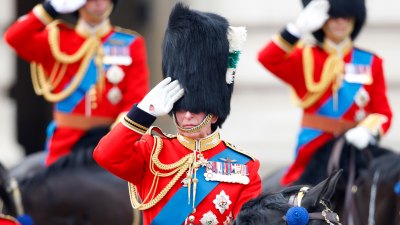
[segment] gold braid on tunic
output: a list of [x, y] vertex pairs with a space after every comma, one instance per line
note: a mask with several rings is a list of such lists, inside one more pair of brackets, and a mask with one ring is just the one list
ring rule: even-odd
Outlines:
[[[70, 55], [63, 53], [60, 49], [60, 41], [58, 24], [61, 22], [55, 20], [53, 23], [48, 25], [49, 33], [49, 43], [52, 54], [55, 59], [55, 63], [51, 71], [50, 75], [47, 75], [43, 68], [42, 64], [35, 62], [31, 62], [31, 74], [34, 90], [37, 95], [43, 95], [46, 100], [50, 102], [59, 102], [71, 95], [77, 88], [81, 82], [86, 72], [92, 56], [96, 55], [95, 59], [95, 63], [98, 69], [98, 73], [102, 75], [102, 60], [103, 54], [101, 45], [102, 45], [101, 41], [96, 37], [89, 37], [78, 50], [74, 54]], [[53, 90], [58, 86], [65, 74], [66, 69], [69, 64], [75, 63], [80, 60], [82, 60], [76, 73], [69, 86], [57, 93], [53, 93]]]
[[[161, 138], [157, 136], [154, 136], [154, 143], [151, 156], [150, 165], [150, 170], [154, 176], [154, 178], [149, 192], [145, 198], [141, 202], [136, 186], [129, 182], [128, 181], [129, 194], [131, 203], [133, 208], [140, 210], [145, 210], [150, 208], [157, 204], [168, 193], [178, 180], [186, 171], [191, 169], [195, 160], [195, 156], [193, 154], [189, 154], [182, 158], [178, 161], [174, 163], [170, 164], [165, 164], [159, 161], [159, 155], [163, 147], [163, 143]], [[159, 177], [166, 177], [174, 175], [173, 179], [155, 196], [158, 185]], [[162, 171], [171, 171], [169, 172], [160, 172]], [[159, 170], [155, 170], [157, 166]]]
[[305, 83], [307, 89], [307, 93], [302, 99], [298, 98], [297, 100], [298, 102], [297, 104], [302, 108], [306, 108], [310, 106], [316, 102], [325, 92], [330, 86], [333, 82], [332, 90], [334, 94], [336, 94], [341, 84], [340, 79], [338, 79], [338, 76], [342, 75], [344, 71], [344, 64], [343, 59], [339, 58], [337, 54], [330, 54], [324, 63], [319, 83], [314, 81], [314, 60], [311, 46], [306, 46], [303, 50], [303, 67]]

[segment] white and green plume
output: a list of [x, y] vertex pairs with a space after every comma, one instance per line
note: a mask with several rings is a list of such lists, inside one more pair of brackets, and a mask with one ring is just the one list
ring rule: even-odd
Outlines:
[[247, 35], [247, 31], [245, 27], [241, 26], [239, 27], [229, 26], [228, 31], [227, 37], [229, 42], [229, 54], [228, 67], [226, 75], [226, 80], [227, 84], [229, 84], [233, 83], [236, 71], [237, 64], [239, 60], [239, 56], [241, 52], [243, 45], [243, 44], [246, 39]]

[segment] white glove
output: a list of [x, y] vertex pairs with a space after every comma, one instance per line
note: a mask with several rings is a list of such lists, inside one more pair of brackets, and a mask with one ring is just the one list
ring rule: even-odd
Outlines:
[[358, 126], [356, 127], [351, 129], [346, 132], [344, 136], [345, 136], [346, 141], [361, 150], [365, 149], [368, 145], [369, 144], [376, 144], [376, 140], [375, 138], [368, 129], [362, 126]]
[[156, 117], [166, 115], [170, 112], [173, 107], [174, 103], [180, 99], [184, 94], [184, 90], [179, 84], [178, 80], [171, 82], [171, 78], [167, 77], [152, 89], [143, 99], [138, 105], [137, 107], [146, 112]]
[[49, 1], [51, 5], [55, 10], [57, 12], [61, 14], [65, 14], [74, 12], [76, 11], [86, 4], [87, 0], [49, 0]]
[[328, 12], [330, 6], [328, 0], [312, 0], [303, 10], [298, 17], [295, 23], [288, 25], [288, 31], [297, 36], [301, 36], [307, 33], [313, 32], [321, 28], [329, 17]]

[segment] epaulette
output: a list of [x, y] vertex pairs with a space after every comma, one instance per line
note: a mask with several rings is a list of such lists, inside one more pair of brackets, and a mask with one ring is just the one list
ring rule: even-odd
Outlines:
[[250, 158], [254, 161], [256, 160], [254, 156], [253, 156], [249, 153], [243, 150], [237, 148], [232, 144], [224, 140], [223, 141], [227, 147], [231, 148], [231, 149], [244, 155], [245, 155]]
[[[161, 130], [162, 129], [156, 126], [151, 126], [146, 132], [146, 134], [152, 135], [155, 134], [159, 136], [171, 139], [176, 138], [176, 135], [169, 134], [165, 133]], [[153, 132], [154, 130], [154, 134]]]
[[115, 31], [127, 34], [138, 36], [142, 36], [141, 34], [133, 30], [128, 29], [117, 26], [114, 27]]

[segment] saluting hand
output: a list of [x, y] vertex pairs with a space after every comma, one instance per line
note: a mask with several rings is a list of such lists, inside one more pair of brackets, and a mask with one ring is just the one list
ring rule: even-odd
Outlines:
[[289, 26], [292, 26], [292, 29], [289, 29], [289, 32], [292, 31], [293, 35], [301, 36], [307, 33], [313, 32], [321, 28], [329, 17], [328, 11], [330, 6], [328, 0], [312, 0], [303, 10], [300, 14], [296, 20], [294, 24], [290, 24]]
[[156, 117], [166, 115], [172, 110], [174, 103], [180, 99], [184, 94], [184, 90], [179, 84], [178, 80], [171, 82], [171, 77], [167, 77], [152, 89], [143, 99], [138, 105], [137, 107], [146, 112]]

